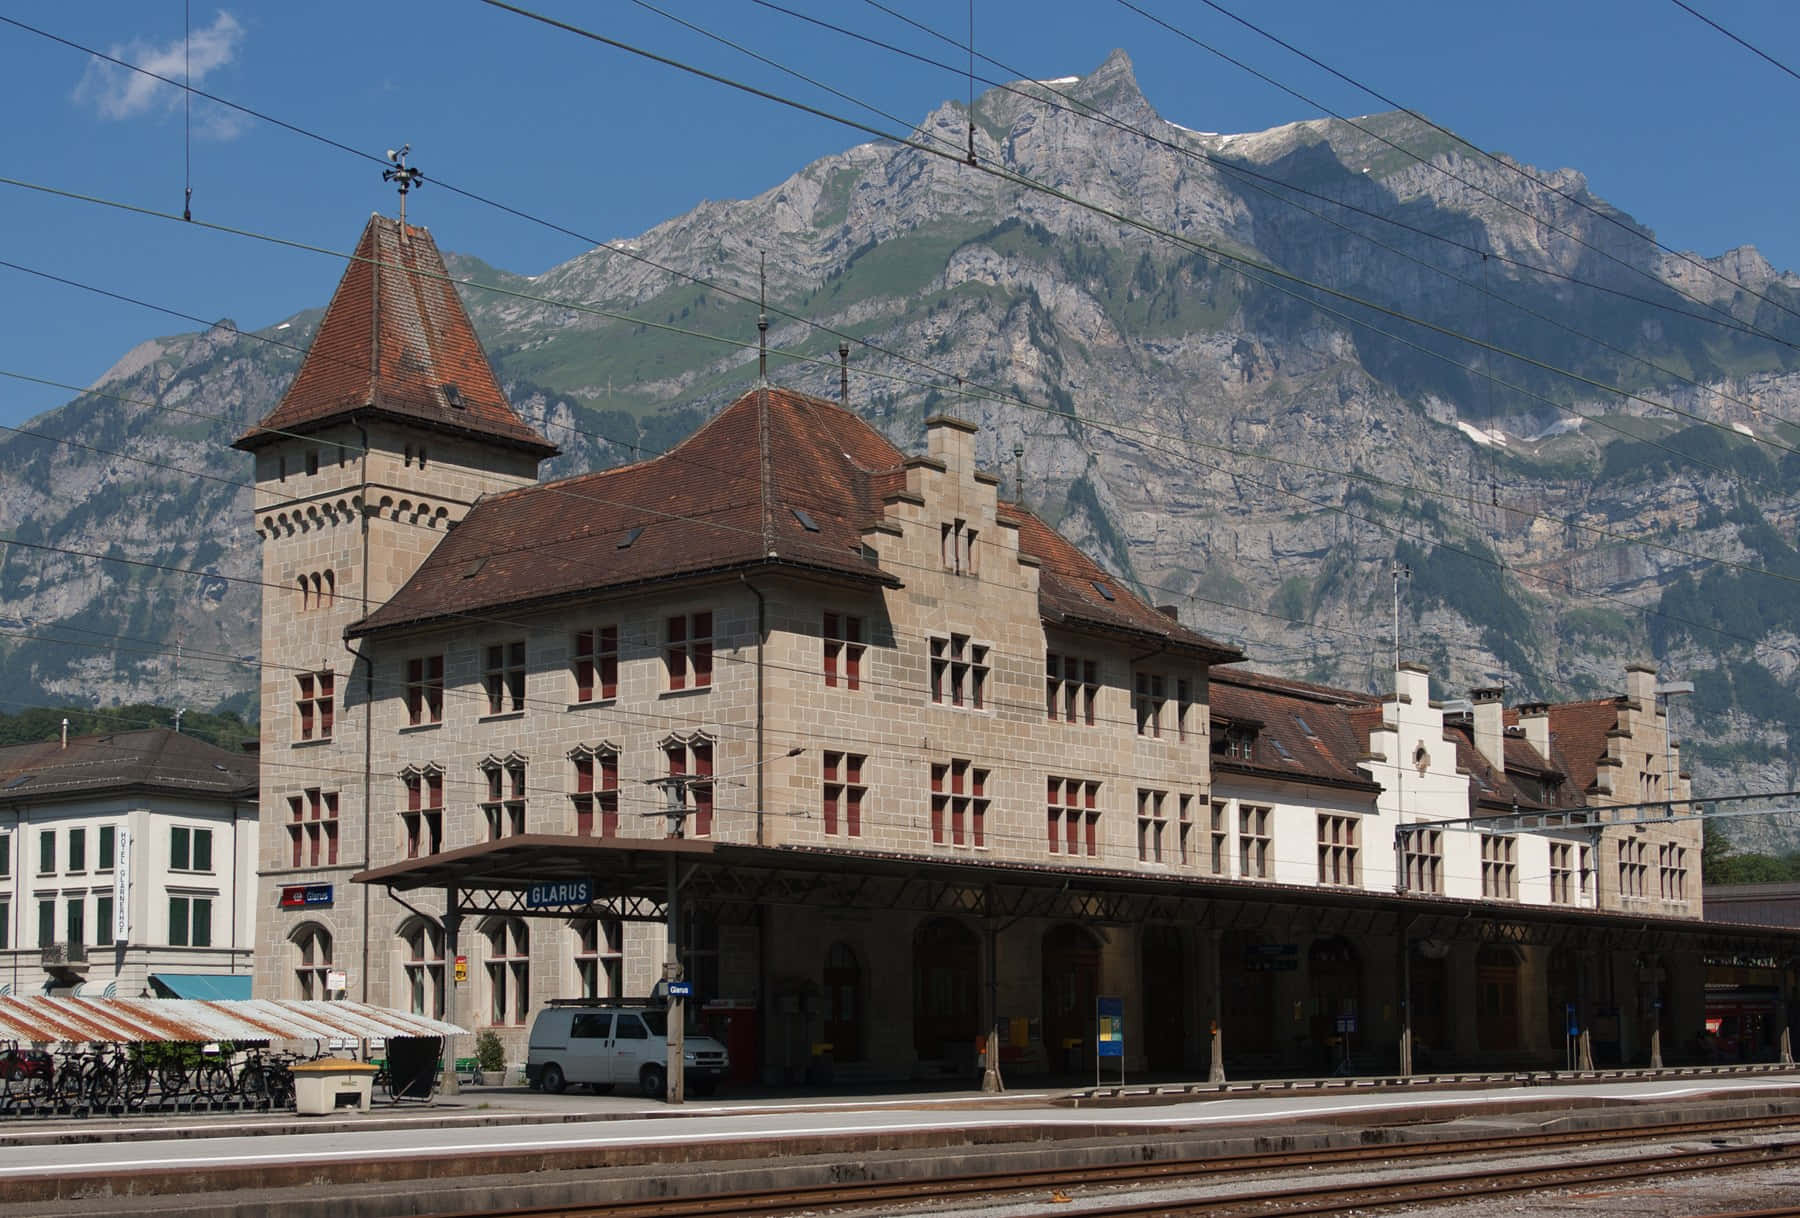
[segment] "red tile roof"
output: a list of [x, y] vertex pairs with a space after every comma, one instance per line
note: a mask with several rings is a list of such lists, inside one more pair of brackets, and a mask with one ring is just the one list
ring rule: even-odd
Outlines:
[[1214, 754], [1214, 770], [1374, 789], [1377, 784], [1356, 763], [1366, 751], [1370, 712], [1378, 721], [1380, 704], [1373, 696], [1236, 669], [1216, 669], [1209, 684], [1209, 703], [1214, 722], [1258, 724], [1252, 758], [1248, 761]]
[[240, 449], [253, 449], [273, 441], [280, 432], [305, 432], [362, 412], [382, 413], [548, 456], [559, 451], [514, 412], [498, 382], [428, 230], [408, 225], [403, 236], [398, 221], [372, 216], [339, 283], [301, 367], [275, 410], [234, 443]]
[[199, 739], [164, 728], [151, 728], [69, 738], [66, 748], [56, 739], [0, 747], [0, 803], [25, 799], [36, 801], [79, 797], [123, 790], [148, 790], [223, 799], [253, 798], [258, 786], [258, 759], [245, 753], [226, 751]]
[[[858, 416], [829, 401], [769, 387], [745, 394], [668, 453], [639, 463], [487, 497], [441, 542], [399, 594], [351, 629], [354, 635], [572, 595], [610, 591], [654, 581], [767, 565], [798, 566], [841, 577], [898, 585], [907, 572], [885, 571], [863, 554], [864, 532], [884, 517], [884, 498], [904, 486], [905, 455]], [[1239, 652], [1186, 629], [1143, 602], [1035, 516], [1010, 504], [1001, 513], [1020, 525], [1020, 549], [1040, 562], [1040, 601], [1045, 619], [1064, 626], [1122, 631], [1221, 663], [1240, 658]], [[1093, 586], [1097, 580], [1114, 594], [1110, 602]]]
[[[1576, 793], [1589, 794], [1596, 789], [1598, 762], [1608, 755], [1607, 735], [1618, 727], [1618, 701], [1614, 697], [1580, 702], [1553, 704], [1549, 707], [1552, 762], [1568, 776], [1568, 784]], [[1518, 710], [1508, 710], [1505, 721], [1510, 725], [1518, 724]]]

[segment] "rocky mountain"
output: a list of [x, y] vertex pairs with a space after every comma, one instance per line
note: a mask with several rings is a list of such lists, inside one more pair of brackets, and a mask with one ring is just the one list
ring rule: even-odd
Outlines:
[[[1086, 78], [990, 91], [974, 106], [977, 152], [1006, 168], [994, 174], [911, 147], [869, 143], [818, 161], [755, 199], [712, 203], [530, 278], [457, 258], [469, 308], [516, 405], [564, 449], [553, 476], [663, 450], [753, 377], [758, 258], [766, 256], [774, 379], [835, 397], [838, 340], [802, 317], [852, 336], [850, 400], [905, 448], [917, 444], [924, 415], [947, 410], [981, 422], [985, 459], [1067, 532], [1193, 625], [1243, 645], [1258, 667], [1352, 686], [1385, 688], [1392, 659], [1393, 562], [1407, 562], [1400, 648], [1431, 665], [1447, 697], [1499, 680], [1512, 700], [1596, 695], [1621, 689], [1623, 663], [1647, 657], [1698, 686], [1677, 720], [1705, 790], [1792, 789], [1788, 723], [1800, 722], [1800, 608], [1794, 491], [1800, 488], [1800, 281], [1744, 247], [1715, 258], [1667, 254], [1571, 170], [1542, 171], [1478, 152], [1406, 114], [1299, 123], [1243, 136], [1193, 132], [1159, 118], [1118, 51]], [[15, 435], [0, 443], [0, 530], [13, 539], [0, 563], [0, 677], [12, 698], [249, 708], [258, 592], [245, 458], [225, 445], [276, 400], [311, 333], [312, 312], [249, 335], [229, 324], [141, 343], [85, 395], [29, 425], [79, 446]], [[963, 150], [969, 115], [951, 102], [925, 118], [914, 139]]]

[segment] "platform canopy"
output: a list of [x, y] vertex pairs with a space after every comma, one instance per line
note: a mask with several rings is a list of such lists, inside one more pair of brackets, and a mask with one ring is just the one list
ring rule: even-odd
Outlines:
[[345, 1001], [254, 1000], [224, 1001], [0, 996], [0, 1041], [34, 1044], [102, 1042], [120, 1043], [377, 1039], [465, 1035], [467, 1030], [452, 1024], [386, 1008]]
[[1286, 927], [1326, 934], [1373, 934], [1450, 940], [1655, 951], [1684, 947], [1710, 953], [1800, 956], [1800, 929], [1728, 924], [1649, 914], [1292, 884], [1188, 874], [1159, 874], [1094, 867], [797, 846], [760, 846], [707, 839], [603, 838], [523, 833], [356, 873], [351, 880], [402, 892], [440, 890], [460, 915], [543, 917], [609, 916], [626, 921], [661, 921], [673, 863], [681, 899], [728, 915], [766, 905], [839, 910], [896, 910], [1006, 920], [1033, 917], [1100, 925], [1175, 924], [1207, 930], [1271, 933]]

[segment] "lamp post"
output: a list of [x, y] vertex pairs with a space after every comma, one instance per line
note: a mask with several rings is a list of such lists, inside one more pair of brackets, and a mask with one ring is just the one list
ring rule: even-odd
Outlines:
[[[1664, 790], [1666, 816], [1673, 819], [1673, 803], [1677, 796], [1677, 774], [1674, 759], [1674, 740], [1672, 730], [1672, 698], [1694, 693], [1694, 684], [1690, 681], [1662, 683], [1654, 687], [1654, 693], [1663, 708], [1664, 728], [1665, 784]], [[1650, 1063], [1652, 1069], [1661, 1069], [1663, 1065], [1661, 1035], [1662, 1013], [1662, 970], [1660, 966], [1653, 975], [1655, 999], [1652, 1006], [1652, 1019]]]

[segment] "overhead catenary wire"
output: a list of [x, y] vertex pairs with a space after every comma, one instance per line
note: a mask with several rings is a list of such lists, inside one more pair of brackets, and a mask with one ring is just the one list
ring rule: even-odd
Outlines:
[[[1656, 403], [1651, 403], [1651, 405], [1656, 405]], [[634, 318], [634, 320], [637, 320], [637, 318]]]
[[1670, 0], [1676, 6], [1791, 77], [1800, 80], [1800, 73], [1758, 46], [1747, 40], [1682, 0]]
[[[674, 270], [673, 268], [663, 267], [651, 260], [647, 259], [633, 251], [624, 249], [610, 243], [595, 243], [592, 238], [577, 234], [561, 226], [537, 217], [531, 216], [527, 213], [506, 206], [484, 198], [467, 191], [452, 186], [448, 188], [458, 193], [471, 198], [500, 208], [512, 214], [520, 216], [548, 226], [558, 231], [579, 236], [583, 240], [588, 242], [596, 248], [604, 250], [610, 254], [622, 254], [628, 257], [632, 257], [649, 265], [655, 266], [667, 273], [680, 276], [694, 282], [708, 285], [717, 290], [738, 299], [747, 300], [748, 297], [729, 289], [715, 283], [711, 283], [702, 278]], [[171, 84], [178, 85], [185, 90], [189, 88], [186, 84], [174, 81], [120, 59], [106, 55], [93, 49], [49, 33], [15, 20], [8, 18], [0, 17], [0, 21], [5, 21], [27, 31], [46, 37], [75, 49], [81, 50], [85, 53], [96, 56], [123, 67], [140, 72], [146, 75], [159, 80], [163, 80]], [[234, 105], [235, 108], [242, 110], [246, 113], [263, 120], [273, 122], [291, 131], [319, 140], [327, 145], [355, 153], [357, 155], [379, 163], [380, 159], [369, 153], [363, 153], [337, 141], [324, 137], [318, 135], [294, 124], [289, 123], [264, 115], [259, 112], [242, 107], [235, 107], [235, 104], [216, 98], [202, 90], [191, 90], [194, 92], [226, 105]], [[1682, 411], [1666, 403], [1659, 403], [1647, 398], [1639, 398], [1640, 401], [1657, 408], [1668, 410], [1674, 413], [1683, 414], [1696, 419], [1699, 422], [1706, 425], [1722, 428], [1722, 425], [1710, 420], [1706, 420], [1699, 416], [1695, 416]], [[1401, 342], [1435, 358], [1442, 359], [1447, 359], [1442, 353], [1434, 352], [1427, 348], [1421, 347], [1417, 344], [1412, 344], [1390, 333], [1371, 326], [1366, 328], [1373, 329], [1375, 333], [1381, 334], [1395, 341]], [[888, 349], [870, 344], [865, 340], [857, 340], [870, 350], [874, 350], [893, 358], [903, 359], [910, 363], [917, 364], [923, 367], [930, 367], [921, 361], [900, 355]], [[841, 337], [847, 339], [848, 335], [843, 335], [841, 331], [838, 331], [796, 314], [789, 313], [785, 313], [785, 315], [815, 328], [823, 329], [824, 331]], [[1527, 396], [1532, 397], [1545, 402], [1555, 408], [1575, 413], [1580, 417], [1586, 418], [1589, 416], [1583, 416], [1578, 412], [1573, 412], [1571, 407], [1565, 404], [1556, 402], [1541, 395], [1527, 392]], [[937, 37], [949, 42], [954, 46], [961, 46], [948, 36], [934, 31], [930, 31], [928, 27], [924, 26], [917, 22], [907, 18], [902, 17], [902, 19], [932, 33]], [[810, 77], [807, 77], [798, 73], [792, 73], [792, 70], [786, 68], [765, 57], [757, 56], [765, 62], [774, 64], [774, 66], [781, 67], [783, 71], [787, 71], [811, 83], [819, 84]], [[999, 392], [998, 395], [1001, 400], [1024, 401], [1018, 395]], [[1687, 378], [1680, 378], [1680, 374], [1675, 373], [1670, 370], [1664, 369], [1659, 365], [1651, 364], [1650, 366], [1655, 367], [1669, 375], [1682, 379]], [[648, 325], [656, 325], [648, 320], [631, 318], [635, 324]], [[1333, 314], [1333, 315], [1342, 317], [1353, 324], [1359, 324], [1357, 319], [1340, 314]], [[661, 13], [663, 11], [644, 3], [644, 0], [637, 0], [635, 1], [654, 11]], [[957, 384], [958, 392], [962, 391], [963, 378], [959, 373], [957, 376]], [[1760, 409], [1745, 403], [1739, 403], [1756, 413], [1761, 413]], [[1754, 435], [1750, 437], [1754, 442], [1771, 443], [1762, 438]], [[1542, 314], [1530, 314], [1539, 317], [1545, 320], [1549, 320], [1554, 324], [1561, 325], [1552, 319], [1542, 318]], [[745, 50], [736, 44], [727, 42], [728, 45], [740, 50]], [[931, 369], [939, 375], [949, 375], [937, 369]], [[1627, 352], [1621, 352], [1631, 358], [1638, 359], [1639, 357], [1634, 356]], [[1315, 308], [1321, 307], [1316, 302], [1309, 301]], [[1488, 377], [1485, 368], [1479, 375]], [[984, 55], [982, 58], [990, 62], [996, 62]], [[1583, 337], [1592, 337], [1582, 334], [1578, 331], [1570, 331], [1579, 334]], [[1714, 388], [1708, 391], [1718, 394], [1720, 392]], [[1783, 340], [1775, 339], [1775, 336], [1769, 335], [1768, 337], [1777, 341], [1785, 341]], [[1607, 426], [1602, 420], [1590, 420], [1600, 422], [1602, 426]], [[684, 25], [694, 28], [690, 23], [683, 22]], [[822, 84], [818, 87], [827, 88], [829, 87]], [[792, 10], [780, 9], [780, 11], [787, 12]], [[1692, 384], [1695, 384], [1699, 387], [1697, 382], [1688, 381]], [[767, 0], [758, 0], [762, 3], [767, 3]], [[670, 17], [674, 20], [680, 21], [682, 19]], [[745, 51], [745, 53], [754, 54], [754, 52]], [[839, 92], [838, 96], [848, 96], [840, 93]], [[1171, 239], [1175, 239], [1172, 234], [1169, 234]], [[709, 37], [716, 37], [716, 36], [708, 34]], [[1594, 341], [1598, 342], [1602, 340], [1595, 339]], [[575, 307], [566, 305], [562, 307]], [[878, 8], [883, 6], [876, 4]], [[627, 320], [624, 318], [618, 318], [621, 320]], [[1179, 146], [1171, 145], [1174, 148]], [[1341, 224], [1337, 227], [1344, 227]], [[780, 309], [776, 312], [783, 312]], [[778, 8], [780, 6], [770, 6]], [[1050, 91], [1057, 92], [1055, 89]], [[934, 139], [939, 137], [932, 136]], [[1279, 286], [1277, 285], [1267, 285], [1270, 286]], [[1501, 350], [1499, 347], [1494, 349]], [[1356, 230], [1347, 230], [1353, 232]], [[1735, 401], [1737, 399], [1728, 399]], [[1450, 362], [1455, 363], [1452, 359]], [[704, 33], [707, 31], [699, 31]], [[1618, 350], [1618, 348], [1612, 348]]]
[[[1343, 210], [1350, 211], [1480, 257], [1484, 268], [1492, 259], [1601, 291], [1619, 291], [1550, 270], [1428, 230], [1254, 170], [1238, 162], [1187, 145], [1112, 116], [1053, 83], [1031, 81], [1036, 91], [982, 78], [994, 88], [1149, 141], [1187, 159], [1205, 163], [1263, 195], [1491, 299], [1497, 300], [1533, 319], [1555, 327], [1760, 417], [1772, 414], [1764, 408], [1521, 303], [1493, 290], [1487, 275], [1479, 283], [1305, 205], [1281, 193], [1288, 191]], [[811, 17], [768, 0], [754, 0], [759, 5], [952, 72], [954, 68], [874, 38]], [[1683, 310], [1628, 293], [1620, 293], [1633, 301], [1759, 337], [1800, 351], [1800, 344], [1757, 330], [1736, 321]], [[959, 47], [953, 38], [897, 11], [875, 4], [913, 27]], [[1717, 421], [1663, 402], [1662, 409], [1707, 426], [1718, 427]], [[983, 54], [982, 59], [1023, 79], [1022, 70]], [[1788, 424], [1792, 421], [1773, 416], [1776, 423]]]
[[[1150, 236], [1166, 240], [1228, 267], [1247, 281], [1292, 296], [1317, 311], [1381, 335], [1433, 359], [1448, 363], [1470, 375], [1491, 375], [1462, 363], [1450, 355], [1392, 333], [1353, 313], [1326, 305], [1306, 293], [1319, 293], [1477, 349], [1503, 355], [1525, 365], [1598, 391], [1661, 409], [1661, 404], [1634, 392], [1524, 354], [1481, 341], [1459, 331], [1296, 274], [1266, 262], [1236, 254], [1217, 245], [1177, 234], [1105, 205], [1086, 200], [993, 162], [981, 160], [974, 167], [1000, 180], [1053, 197]], [[954, 160], [950, 154], [917, 139], [882, 132], [859, 121], [720, 75], [501, 0], [480, 0], [485, 4], [718, 83], [865, 132], [926, 154]], [[1626, 429], [1509, 383], [1507, 388], [1533, 397], [1620, 434], [1639, 440]]]
[[[1714, 278], [1788, 315], [1800, 319], [1800, 311], [1748, 286], [1684, 252], [1678, 250], [1517, 165], [1492, 154], [1438, 124], [1212, 0], [1200, 0], [1210, 8], [1280, 46], [1331, 75], [1465, 147], [1479, 157], [1553, 194], [1599, 219]], [[1187, 31], [1130, 0], [1116, 2], [1171, 33], [1257, 75], [1262, 80], [1351, 125], [1433, 171], [1443, 174], [1628, 270], [1680, 294], [1708, 309], [1725, 310], [1651, 276], [1648, 271], [1468, 180], [1318, 102], [1224, 54]]]

